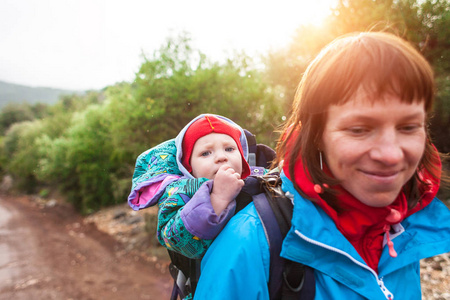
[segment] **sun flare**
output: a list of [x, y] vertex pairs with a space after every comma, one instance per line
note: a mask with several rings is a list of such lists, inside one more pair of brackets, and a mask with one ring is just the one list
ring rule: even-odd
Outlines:
[[331, 12], [331, 8], [335, 6], [338, 0], [316, 0], [314, 1], [298, 1], [293, 5], [293, 9], [298, 15], [298, 20], [297, 18], [298, 25], [309, 24], [318, 26], [329, 16]]
[[[290, 41], [299, 27], [307, 25], [310, 25], [319, 27], [332, 13], [331, 9], [336, 7], [338, 0], [318, 0], [312, 1], [308, 0], [286, 1], [282, 0], [269, 10], [268, 7], [260, 8], [262, 12], [260, 18], [254, 21], [258, 24], [257, 28], [243, 38], [247, 41], [242, 43], [246, 49], [252, 49], [256, 41], [265, 41], [266, 46], [265, 49], [285, 47]], [[242, 27], [239, 30], [245, 31]]]

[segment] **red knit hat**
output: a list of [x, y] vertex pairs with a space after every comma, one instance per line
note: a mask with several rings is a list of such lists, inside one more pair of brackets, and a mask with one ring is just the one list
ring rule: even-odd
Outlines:
[[244, 156], [242, 146], [240, 141], [241, 131], [232, 124], [211, 115], [207, 115], [198, 119], [191, 124], [186, 131], [183, 137], [182, 146], [183, 155], [182, 159], [182, 163], [189, 173], [193, 170], [190, 164], [190, 160], [195, 143], [198, 139], [211, 133], [225, 134], [231, 137], [236, 143], [242, 158], [242, 171], [241, 178], [243, 179], [250, 175], [250, 168]]

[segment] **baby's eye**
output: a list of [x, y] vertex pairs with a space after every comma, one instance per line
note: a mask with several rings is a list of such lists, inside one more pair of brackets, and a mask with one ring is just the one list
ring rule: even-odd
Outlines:
[[211, 151], [205, 151], [201, 153], [201, 155], [202, 157], [206, 157], [210, 155], [211, 153]]
[[230, 152], [232, 152], [236, 149], [233, 147], [226, 147], [225, 151]]

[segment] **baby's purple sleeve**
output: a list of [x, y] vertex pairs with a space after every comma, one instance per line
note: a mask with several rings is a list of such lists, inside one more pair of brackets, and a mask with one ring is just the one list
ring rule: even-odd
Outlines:
[[219, 216], [215, 213], [211, 203], [210, 194], [212, 190], [213, 182], [212, 180], [206, 182], [201, 186], [190, 200], [186, 204], [181, 211], [180, 215], [186, 229], [192, 234], [202, 239], [214, 239], [219, 233], [234, 214], [236, 206], [235, 200], [233, 200]]

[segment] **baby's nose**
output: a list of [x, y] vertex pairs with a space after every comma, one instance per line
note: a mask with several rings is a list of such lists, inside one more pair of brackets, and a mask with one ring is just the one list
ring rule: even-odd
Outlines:
[[223, 151], [217, 151], [216, 154], [216, 161], [218, 162], [222, 162], [227, 161], [227, 156], [225, 152]]

